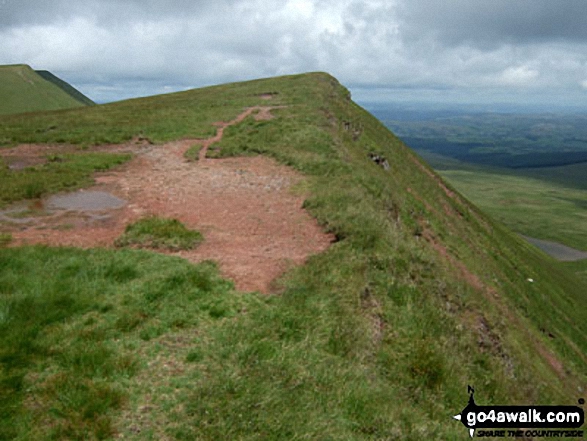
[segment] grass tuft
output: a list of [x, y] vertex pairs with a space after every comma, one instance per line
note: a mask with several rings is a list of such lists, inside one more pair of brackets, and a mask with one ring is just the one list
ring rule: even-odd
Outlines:
[[203, 147], [203, 146], [199, 144], [196, 144], [192, 146], [184, 153], [184, 157], [190, 161], [198, 161], [200, 152]]
[[203, 236], [197, 231], [187, 229], [181, 222], [175, 219], [168, 219], [152, 216], [140, 220], [127, 226], [125, 231], [121, 237], [116, 240], [115, 244], [119, 247], [131, 247], [161, 249], [172, 250], [172, 251], [193, 249], [203, 240]]
[[[41, 247], [0, 248], [0, 439], [112, 439], [120, 429], [115, 416], [145, 391], [145, 380], [141, 377], [147, 375], [149, 387], [165, 395], [152, 369], [144, 369], [151, 363], [155, 363], [159, 356], [157, 339], [181, 329], [191, 335], [220, 320], [210, 318], [210, 308], [222, 304], [226, 315], [235, 315], [240, 309], [239, 304], [245, 300], [232, 294], [232, 285], [219, 277], [215, 266], [209, 263], [194, 266], [180, 259], [134, 250], [82, 250]], [[177, 360], [196, 362], [199, 357], [187, 353], [198, 351], [185, 343], [185, 350], [175, 345]], [[142, 295], [152, 286], [165, 287], [165, 299], [148, 300]], [[113, 277], [112, 268], [124, 268], [123, 277]], [[204, 351], [201, 359], [211, 355]], [[169, 283], [170, 279], [182, 282]]]
[[11, 234], [9, 233], [0, 233], [0, 247], [3, 247], [9, 244], [12, 240], [13, 239]]

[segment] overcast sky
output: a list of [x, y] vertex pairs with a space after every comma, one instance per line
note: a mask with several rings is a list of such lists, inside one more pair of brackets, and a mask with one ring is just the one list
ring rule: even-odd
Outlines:
[[361, 101], [442, 101], [543, 103], [587, 105], [587, 0], [581, 0], [263, 0], [0, 0], [0, 64], [26, 63], [37, 69], [49, 70], [71, 83], [92, 99], [101, 102], [254, 78], [319, 70], [331, 73], [352, 90], [354, 99]]

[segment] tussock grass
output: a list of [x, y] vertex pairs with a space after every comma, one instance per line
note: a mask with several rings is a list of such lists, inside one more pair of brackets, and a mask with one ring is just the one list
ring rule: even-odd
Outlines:
[[184, 261], [138, 251], [87, 251], [33, 247], [0, 251], [0, 376], [0, 439], [108, 439], [113, 435], [116, 412], [126, 405], [132, 397], [128, 385], [156, 355], [149, 352], [138, 355], [137, 350], [156, 337], [179, 329], [190, 330], [205, 329], [208, 323], [234, 313], [241, 301], [231, 294], [232, 285], [220, 279], [214, 266], [208, 263], [193, 267]]
[[173, 250], [184, 250], [193, 249], [203, 240], [203, 236], [197, 231], [187, 229], [181, 222], [176, 219], [167, 219], [154, 216], [144, 218], [127, 226], [122, 236], [116, 240], [115, 244], [119, 247], [132, 247], [162, 249]]
[[198, 161], [200, 152], [203, 147], [202, 145], [196, 144], [187, 149], [184, 155], [185, 158], [191, 161]]

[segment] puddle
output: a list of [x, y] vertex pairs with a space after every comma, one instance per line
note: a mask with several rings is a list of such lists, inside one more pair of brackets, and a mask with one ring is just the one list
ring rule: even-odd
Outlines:
[[52, 196], [47, 199], [44, 204], [47, 209], [54, 210], [94, 211], [122, 208], [128, 202], [109, 193], [101, 191], [82, 191], [77, 192]]
[[18, 171], [23, 170], [29, 167], [34, 167], [34, 166], [43, 164], [47, 162], [46, 158], [41, 157], [25, 156], [21, 157], [13, 156], [6, 156], [2, 158], [7, 165], [10, 170]]
[[15, 203], [6, 208], [0, 210], [0, 221], [15, 224], [22, 224], [27, 223], [31, 221], [30, 216], [26, 215], [31, 211], [30, 206], [28, 201], [22, 201]]
[[79, 221], [84, 219], [91, 222], [106, 220], [111, 218], [112, 214], [108, 211], [126, 206], [127, 201], [119, 198], [107, 192], [101, 191], [85, 191], [81, 190], [71, 193], [51, 196], [44, 200], [38, 199], [31, 201], [20, 201], [0, 210], [0, 225], [25, 227], [34, 226], [38, 228], [50, 226], [54, 227], [62, 223], [64, 219]]

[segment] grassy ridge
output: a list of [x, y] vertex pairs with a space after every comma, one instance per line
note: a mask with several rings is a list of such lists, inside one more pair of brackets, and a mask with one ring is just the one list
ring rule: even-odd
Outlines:
[[[33, 115], [17, 115], [0, 117], [0, 146], [33, 142], [90, 145], [125, 142], [136, 136], [145, 137], [156, 143], [160, 143], [180, 138], [206, 138], [215, 134], [214, 121], [229, 121], [237, 116], [245, 107], [266, 104], [259, 96], [264, 93], [271, 92], [275, 81], [267, 80], [244, 84], [225, 85], [154, 97], [150, 97], [97, 106], [85, 109], [77, 109]], [[270, 103], [279, 105], [281, 98], [278, 94]]]
[[56, 85], [72, 97], [83, 104], [90, 106], [95, 104], [92, 100], [87, 97], [68, 83], [62, 80], [50, 72], [43, 70], [36, 70], [35, 72], [44, 79]]
[[[475, 385], [479, 403], [575, 404], [577, 387], [586, 387], [587, 315], [584, 306], [587, 286], [568, 269], [557, 266], [500, 225], [492, 222], [459, 196], [451, 198], [412, 153], [378, 121], [351, 101], [348, 91], [327, 74], [309, 74], [218, 87], [64, 113], [59, 122], [56, 115], [37, 115], [32, 120], [2, 119], [2, 136], [11, 140], [92, 142], [96, 139], [134, 136], [139, 126], [135, 113], [154, 123], [145, 135], [158, 140], [209, 133], [212, 120], [232, 120], [245, 106], [259, 104], [259, 93], [278, 92], [272, 103], [289, 106], [275, 111], [271, 121], [248, 121], [226, 129], [224, 139], [214, 148], [213, 155], [266, 154], [305, 173], [310, 194], [304, 205], [339, 241], [281, 279], [281, 296], [238, 295], [208, 271], [171, 258], [136, 252], [56, 250], [43, 248], [1, 249], [0, 277], [13, 279], [1, 293], [4, 302], [28, 297], [20, 289], [21, 279], [35, 285], [35, 300], [51, 299], [50, 284], [40, 284], [50, 274], [60, 274], [60, 292], [101, 292], [114, 307], [102, 313], [91, 305], [58, 317], [53, 326], [72, 331], [58, 339], [65, 348], [84, 336], [83, 325], [103, 329], [114, 354], [136, 354], [134, 370], [101, 368], [110, 362], [96, 362], [94, 378], [121, 394], [107, 406], [108, 424], [100, 425], [92, 411], [83, 426], [88, 438], [108, 437], [116, 429], [128, 439], [378, 439], [465, 439], [464, 427], [449, 418], [466, 405], [466, 384]], [[15, 427], [22, 439], [33, 433], [50, 438], [45, 429], [80, 421], [68, 412], [51, 413], [51, 419], [36, 418], [30, 390], [45, 387], [37, 375], [50, 360], [50, 349], [18, 366], [18, 420], [32, 423]], [[39, 128], [58, 123], [57, 133], [25, 132], [23, 126]], [[385, 170], [369, 158], [371, 151], [387, 158], [391, 170]], [[49, 395], [40, 409], [59, 407], [60, 394]], [[565, 365], [561, 372], [544, 355], [551, 353]], [[199, 278], [189, 274], [208, 273], [204, 292]], [[25, 324], [38, 329], [37, 319]], [[184, 319], [173, 325], [177, 313]], [[73, 378], [86, 378], [73, 370]]]
[[0, 115], [15, 114], [27, 112], [64, 109], [80, 107], [87, 105], [53, 82], [48, 81], [27, 65], [0, 66]]

